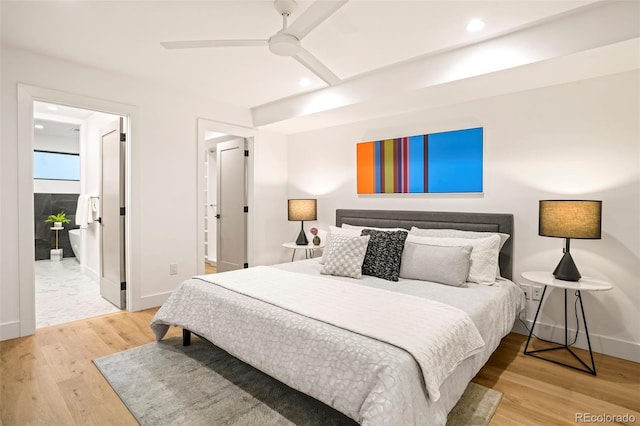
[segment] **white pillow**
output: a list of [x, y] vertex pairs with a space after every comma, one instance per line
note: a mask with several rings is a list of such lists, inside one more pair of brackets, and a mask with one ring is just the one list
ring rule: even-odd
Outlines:
[[437, 246], [412, 242], [406, 242], [402, 254], [402, 258], [399, 277], [404, 278], [435, 282], [458, 287], [467, 287], [467, 279], [470, 267], [470, 258], [473, 246]]
[[326, 261], [321, 271], [321, 274], [340, 276], [344, 276], [358, 279], [362, 279], [362, 266], [366, 253], [370, 236], [354, 236], [354, 237], [338, 235], [334, 235], [329, 244], [326, 250], [328, 254]]
[[329, 233], [326, 235], [325, 246], [321, 260], [318, 263], [323, 264], [327, 261], [328, 248], [330, 244], [333, 235], [350, 236], [360, 236], [361, 234], [360, 230], [351, 229], [347, 229], [334, 226], [329, 226]]
[[471, 239], [484, 238], [494, 235], [498, 235], [500, 238], [500, 245], [499, 247], [500, 251], [510, 236], [509, 234], [495, 232], [479, 231], [472, 231], [452, 229], [424, 229], [413, 226], [409, 232], [411, 235], [431, 237], [469, 238]]
[[490, 285], [494, 284], [496, 280], [496, 272], [498, 264], [500, 237], [495, 235], [484, 238], [471, 239], [467, 238], [425, 237], [421, 237], [410, 234], [406, 241], [409, 242], [426, 244], [438, 246], [472, 246], [471, 259], [469, 274], [467, 281], [481, 284]]

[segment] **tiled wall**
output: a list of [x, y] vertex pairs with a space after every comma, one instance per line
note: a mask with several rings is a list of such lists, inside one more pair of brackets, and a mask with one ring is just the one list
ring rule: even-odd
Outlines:
[[79, 194], [62, 194], [34, 193], [34, 218], [35, 250], [35, 260], [39, 260], [50, 259], [50, 249], [55, 248], [56, 232], [50, 229], [53, 225], [44, 222], [49, 215], [58, 213], [64, 211], [67, 217], [71, 222], [63, 225], [65, 229], [58, 232], [59, 236], [59, 248], [63, 248], [63, 257], [75, 257], [72, 250], [69, 240], [68, 230], [78, 228], [75, 222], [75, 215], [77, 204]]

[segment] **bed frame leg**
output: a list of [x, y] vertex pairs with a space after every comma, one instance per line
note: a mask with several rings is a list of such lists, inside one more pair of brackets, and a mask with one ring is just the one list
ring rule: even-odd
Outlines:
[[191, 333], [189, 330], [185, 329], [183, 329], [183, 346], [189, 346], [191, 343]]

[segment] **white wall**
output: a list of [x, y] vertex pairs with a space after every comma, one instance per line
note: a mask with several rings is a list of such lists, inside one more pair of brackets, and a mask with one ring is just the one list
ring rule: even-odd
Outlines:
[[[196, 117], [210, 117], [221, 121], [247, 126], [251, 123], [249, 110], [208, 99], [184, 95], [170, 88], [31, 53], [2, 46], [1, 65], [1, 152], [1, 216], [4, 223], [13, 223], [19, 221], [17, 180], [20, 175], [17, 120], [17, 84], [21, 83], [82, 96], [128, 105], [137, 112], [137, 121], [131, 122], [131, 204], [128, 208], [131, 222], [132, 260], [131, 276], [137, 288], [130, 309], [136, 310], [158, 305], [180, 282], [196, 273]], [[20, 260], [16, 251], [3, 252], [0, 276], [0, 340], [20, 335]], [[0, 231], [0, 240], [8, 247], [18, 247], [20, 239], [17, 226], [4, 226]], [[169, 276], [169, 263], [178, 263], [178, 275]]]
[[288, 167], [287, 140], [285, 135], [262, 130], [257, 133], [254, 139], [253, 160], [253, 203], [256, 207], [250, 217], [251, 222], [249, 226], [251, 238], [250, 266], [275, 264], [285, 262], [287, 258], [287, 252], [280, 244], [292, 240], [288, 231], [287, 212], [287, 171]]
[[[34, 150], [40, 150], [56, 152], [72, 153], [79, 154], [79, 136], [71, 137], [66, 137], [54, 135], [41, 134], [35, 133], [34, 138]], [[74, 124], [70, 124], [72, 127]]]
[[[317, 197], [319, 226], [325, 229], [334, 222], [335, 209], [344, 208], [488, 212], [513, 213], [515, 218], [515, 282], [521, 282], [520, 273], [529, 270], [552, 270], [562, 255], [563, 240], [537, 236], [538, 200], [558, 198], [603, 199], [603, 240], [572, 240], [572, 254], [582, 274], [611, 281], [615, 287], [609, 292], [583, 294], [589, 329], [595, 351], [640, 361], [640, 292], [638, 286], [640, 275], [640, 152], [639, 71], [614, 75], [395, 116], [291, 135], [288, 144], [288, 195]], [[484, 196], [431, 195], [415, 196], [360, 196], [356, 195], [355, 144], [359, 142], [477, 126], [484, 126]], [[543, 309], [541, 321], [548, 324], [563, 324], [561, 296], [556, 292]], [[535, 306], [532, 301], [528, 307], [528, 319], [534, 318]], [[540, 332], [549, 336], [552, 330], [546, 329]], [[559, 338], [559, 329], [555, 329], [553, 336]]]
[[44, 180], [46, 179], [33, 179], [33, 192], [36, 193], [63, 194], [80, 194], [81, 181]]

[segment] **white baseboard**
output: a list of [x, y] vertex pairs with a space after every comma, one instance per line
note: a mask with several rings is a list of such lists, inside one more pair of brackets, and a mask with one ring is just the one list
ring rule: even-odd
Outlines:
[[20, 321], [15, 320], [17, 321], [13, 321], [0, 324], [0, 341], [2, 341], [20, 337]]
[[140, 302], [140, 310], [142, 310], [160, 306], [168, 299], [172, 292], [166, 292], [162, 293], [159, 293], [147, 296], [141, 297]]
[[[594, 352], [635, 362], [640, 364], [640, 344], [591, 333], [589, 334], [592, 350]], [[555, 342], [564, 342], [564, 327], [540, 322], [536, 322], [535, 334], [544, 339], [551, 340]], [[578, 337], [574, 346], [583, 349], [588, 350], [586, 335], [583, 330], [579, 330]], [[511, 331], [528, 336], [529, 332], [525, 326], [517, 319]], [[575, 329], [569, 329], [569, 342], [573, 341], [575, 334]], [[525, 320], [527, 327], [531, 328], [532, 320]]]

